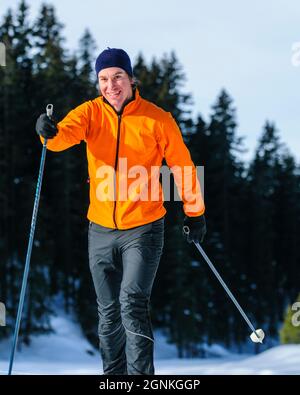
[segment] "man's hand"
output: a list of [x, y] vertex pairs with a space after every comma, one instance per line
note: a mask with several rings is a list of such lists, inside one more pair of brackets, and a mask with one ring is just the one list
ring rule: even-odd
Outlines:
[[204, 215], [203, 215], [195, 217], [191, 217], [185, 216], [183, 224], [184, 226], [188, 226], [189, 230], [189, 232], [187, 235], [183, 230], [183, 234], [188, 242], [191, 243], [194, 241], [196, 243], [202, 243], [205, 235], [206, 233], [206, 223]]
[[41, 136], [47, 139], [51, 139], [55, 137], [58, 132], [58, 131], [55, 120], [51, 117], [50, 119], [47, 115], [48, 114], [41, 114], [37, 120], [36, 125], [36, 132]]

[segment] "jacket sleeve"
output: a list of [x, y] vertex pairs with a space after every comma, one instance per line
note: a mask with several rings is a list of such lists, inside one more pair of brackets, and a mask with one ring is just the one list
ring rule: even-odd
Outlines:
[[[90, 102], [85, 102], [74, 109], [68, 113], [62, 121], [57, 124], [58, 134], [54, 138], [47, 141], [47, 148], [52, 151], [62, 151], [67, 149], [77, 144], [80, 144], [81, 141], [87, 139], [88, 132], [89, 128], [89, 124], [91, 116], [91, 109]], [[44, 142], [44, 138], [41, 137], [41, 141]]]
[[205, 207], [195, 166], [192, 161], [190, 153], [183, 140], [181, 132], [178, 126], [170, 113], [168, 113], [167, 119], [162, 123], [161, 130], [162, 131], [159, 143], [160, 147], [168, 165], [173, 173], [178, 193], [183, 203], [183, 208], [186, 215], [192, 217], [201, 215], [205, 212]]

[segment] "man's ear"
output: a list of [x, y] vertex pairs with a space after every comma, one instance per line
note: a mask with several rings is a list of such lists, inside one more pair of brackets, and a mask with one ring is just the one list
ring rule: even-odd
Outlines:
[[133, 89], [137, 87], [136, 80], [132, 77], [130, 77], [130, 83]]

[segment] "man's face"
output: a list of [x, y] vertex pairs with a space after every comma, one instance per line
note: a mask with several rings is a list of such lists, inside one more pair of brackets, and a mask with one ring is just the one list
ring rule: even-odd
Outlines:
[[101, 70], [98, 75], [99, 85], [101, 93], [108, 102], [118, 111], [123, 107], [124, 102], [132, 97], [132, 89], [131, 80], [127, 73], [123, 69], [116, 67], [112, 67]]

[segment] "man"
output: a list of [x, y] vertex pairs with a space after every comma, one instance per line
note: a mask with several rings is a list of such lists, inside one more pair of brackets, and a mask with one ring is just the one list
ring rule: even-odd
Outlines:
[[[163, 248], [164, 236], [164, 216], [166, 211], [163, 205], [163, 198], [158, 171], [164, 157], [173, 172], [177, 187], [184, 204], [185, 217], [184, 224], [189, 226], [190, 232], [187, 237], [189, 242], [202, 240], [206, 231], [204, 215], [204, 206], [195, 169], [178, 127], [170, 114], [142, 98], [135, 86], [130, 58], [123, 49], [108, 48], [99, 55], [96, 61], [95, 68], [99, 82], [101, 96], [82, 104], [73, 110], [58, 125], [44, 113], [38, 118], [36, 129], [42, 140], [49, 139], [47, 147], [53, 151], [62, 151], [84, 140], [87, 145], [87, 153], [90, 183], [90, 204], [88, 212], [89, 226], [88, 243], [90, 268], [97, 297], [99, 321], [99, 338], [104, 374], [154, 374], [153, 357], [153, 334], [148, 310], [152, 287]], [[182, 177], [187, 168], [188, 177]], [[136, 175], [141, 174], [137, 184]]]

